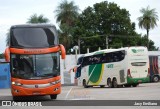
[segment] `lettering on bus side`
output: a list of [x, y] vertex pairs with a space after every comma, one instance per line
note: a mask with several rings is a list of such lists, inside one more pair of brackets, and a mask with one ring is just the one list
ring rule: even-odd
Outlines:
[[25, 50], [24, 53], [40, 53], [44, 51], [41, 50]]
[[109, 64], [108, 63], [107, 68], [113, 68], [114, 65], [113, 64]]

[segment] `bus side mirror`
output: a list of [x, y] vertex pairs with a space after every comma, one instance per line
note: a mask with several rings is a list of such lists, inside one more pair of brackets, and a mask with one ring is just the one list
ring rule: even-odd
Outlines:
[[65, 59], [66, 55], [66, 52], [64, 46], [60, 44], [59, 46], [61, 51], [61, 58], [64, 59]]
[[6, 48], [5, 50], [4, 57], [5, 55], [5, 60], [6, 62], [10, 62], [10, 52], [9, 48]]
[[77, 69], [77, 67], [74, 67], [73, 70], [74, 73], [76, 73]]
[[80, 65], [76, 65], [73, 69], [73, 73], [74, 71], [76, 74], [77, 70], [77, 68], [82, 64], [78, 64]]

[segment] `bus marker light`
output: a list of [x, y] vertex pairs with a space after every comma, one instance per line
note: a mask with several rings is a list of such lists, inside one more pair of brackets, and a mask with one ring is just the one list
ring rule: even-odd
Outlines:
[[62, 80], [58, 80], [50, 83], [54, 85], [60, 83], [61, 81]]
[[19, 93], [19, 90], [14, 90], [14, 92]]

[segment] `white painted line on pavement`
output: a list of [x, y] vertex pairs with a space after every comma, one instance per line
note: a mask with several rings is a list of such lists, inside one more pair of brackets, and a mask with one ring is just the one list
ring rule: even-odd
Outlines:
[[73, 87], [71, 87], [67, 94], [66, 93], [65, 100], [67, 100], [67, 98]]
[[93, 97], [89, 97], [91, 98], [80, 98], [68, 99], [71, 100], [95, 100], [95, 98]]

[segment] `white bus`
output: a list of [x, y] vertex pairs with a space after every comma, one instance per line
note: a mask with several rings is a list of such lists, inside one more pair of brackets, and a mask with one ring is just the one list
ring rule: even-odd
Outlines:
[[92, 53], [86, 54], [78, 59], [78, 62], [79, 66], [77, 69], [76, 74], [76, 78], [78, 81], [78, 85], [82, 85], [86, 88], [90, 86], [99, 86], [103, 87], [107, 85], [109, 86], [107, 87], [114, 87], [114, 88], [123, 86], [128, 87], [132, 86], [135, 87], [140, 83], [149, 82], [149, 62], [148, 51], [146, 47], [124, 47], [126, 48], [114, 49], [108, 49], [97, 51]]

